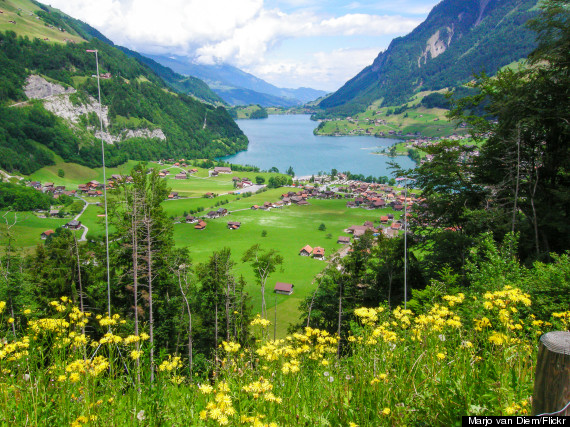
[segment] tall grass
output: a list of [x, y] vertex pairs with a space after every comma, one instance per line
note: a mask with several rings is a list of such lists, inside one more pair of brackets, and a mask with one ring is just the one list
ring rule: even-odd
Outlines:
[[[529, 296], [514, 288], [507, 287], [500, 291], [477, 296], [453, 295], [445, 296], [417, 314], [399, 307], [391, 311], [385, 307], [356, 309], [355, 314], [359, 321], [340, 344], [337, 336], [310, 327], [277, 341], [263, 340], [270, 322], [257, 316], [251, 326], [258, 338], [250, 348], [242, 348], [236, 343], [221, 343], [219, 357], [207, 374], [191, 374], [179, 355], [162, 355], [155, 382], [150, 383], [147, 334], [129, 335], [126, 321], [116, 316], [95, 318], [73, 306], [65, 297], [45, 308], [53, 315], [39, 315], [26, 310], [14, 319], [4, 303], [0, 301], [0, 423], [15, 425], [244, 425], [263, 426], [288, 425], [336, 426], [419, 425], [423, 423], [449, 425], [457, 424], [463, 414], [508, 415], [529, 413], [538, 336], [550, 328], [569, 329], [570, 312], [553, 313], [552, 324], [521, 315], [531, 303]], [[141, 367], [142, 381], [137, 383], [137, 360]]]

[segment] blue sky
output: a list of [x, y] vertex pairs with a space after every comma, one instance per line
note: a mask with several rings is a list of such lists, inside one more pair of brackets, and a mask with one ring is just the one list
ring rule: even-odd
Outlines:
[[281, 87], [310, 87], [330, 91], [336, 90], [374, 60], [378, 53], [387, 48], [393, 38], [407, 34], [427, 17], [437, 0], [360, 1], [320, 0], [163, 0], [159, 2], [152, 0], [76, 0], [50, 0], [51, 5], [95, 27], [116, 43], [141, 52], [164, 54], [170, 53], [185, 56], [191, 61], [206, 63], [229, 63]]

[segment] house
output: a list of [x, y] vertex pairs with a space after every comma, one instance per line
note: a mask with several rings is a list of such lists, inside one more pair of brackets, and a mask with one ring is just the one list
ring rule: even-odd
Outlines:
[[206, 227], [206, 222], [202, 220], [200, 220], [195, 226], [194, 228], [198, 230], [204, 230]]
[[179, 197], [178, 192], [172, 192], [168, 195], [168, 199], [178, 199]]
[[259, 208], [259, 206], [258, 205], [255, 205], [251, 206], [251, 209], [254, 210], [258, 210]]
[[239, 229], [241, 225], [241, 222], [228, 222], [227, 227], [231, 230]]
[[180, 179], [178, 180], [186, 179], [188, 178], [186, 174], [186, 173], [181, 172], [183, 173], [180, 173], [175, 175], [175, 179]]
[[285, 295], [291, 295], [293, 291], [294, 285], [292, 284], [280, 282], [276, 282], [276, 284], [274, 288], [274, 292], [277, 293]]
[[47, 230], [41, 233], [41, 238], [42, 240], [46, 240], [49, 236], [55, 233], [55, 231], [50, 229], [51, 230]]
[[313, 250], [313, 258], [318, 259], [324, 259], [325, 251], [325, 249], [320, 247], [315, 247]]
[[214, 167], [214, 172], [219, 173], [217, 174], [221, 173], [228, 174], [232, 173], [232, 171], [230, 167]]
[[218, 215], [217, 211], [211, 211], [207, 213], [207, 217], [210, 219], [218, 218], [219, 217], [219, 213]]
[[185, 219], [186, 223], [194, 223], [198, 222], [198, 218], [195, 217], [191, 215], [188, 215]]
[[313, 253], [313, 249], [311, 246], [307, 245], [301, 249], [299, 255], [304, 256], [309, 256]]
[[224, 208], [219, 208], [217, 211], [218, 216], [221, 217], [228, 215], [228, 210]]
[[365, 223], [363, 225], [368, 228], [372, 228], [370, 229], [374, 228], [374, 226], [372, 222], [370, 221], [365, 221]]
[[401, 228], [401, 223], [395, 222], [393, 222], [391, 226], [391, 229], [394, 230], [400, 230]]
[[339, 236], [337, 242], [337, 243], [344, 244], [350, 244], [350, 237], [348, 236]]
[[77, 220], [73, 220], [62, 226], [65, 228], [67, 228], [71, 230], [77, 230], [81, 228], [82, 226], [81, 222]]
[[401, 204], [394, 204], [393, 209], [396, 211], [400, 211], [404, 209], [404, 206]]
[[60, 211], [56, 209], [53, 209], [49, 211], [49, 216], [51, 217], [58, 216]]

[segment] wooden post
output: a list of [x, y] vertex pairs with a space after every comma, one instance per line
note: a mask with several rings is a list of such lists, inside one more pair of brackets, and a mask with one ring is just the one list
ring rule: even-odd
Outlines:
[[[533, 415], [537, 415], [545, 413], [552, 413], [562, 410], [570, 400], [570, 332], [554, 331], [543, 335], [540, 339], [540, 344], [538, 353], [535, 377], [532, 410]], [[570, 415], [570, 405], [566, 410], [555, 415]]]

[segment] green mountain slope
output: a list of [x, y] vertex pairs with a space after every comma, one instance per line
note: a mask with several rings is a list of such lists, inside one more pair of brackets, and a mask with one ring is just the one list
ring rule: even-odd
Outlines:
[[375, 101], [382, 100], [382, 105], [397, 105], [407, 101], [412, 94], [419, 91], [438, 90], [448, 87], [456, 87], [470, 80], [474, 73], [485, 72], [492, 74], [503, 66], [526, 56], [535, 46], [535, 34], [524, 27], [524, 23], [535, 14], [536, 0], [444, 0], [433, 9], [426, 20], [407, 36], [394, 39], [387, 49], [378, 55], [373, 64], [367, 67], [335, 93], [320, 102], [319, 106], [333, 114], [348, 115], [363, 111]]
[[[223, 107], [216, 107], [199, 102], [190, 96], [172, 92], [162, 79], [148, 67], [115, 47], [99, 39], [96, 31], [56, 12], [49, 12], [54, 21], [42, 17], [45, 10], [39, 9], [24, 12], [31, 22], [22, 32], [24, 36], [33, 33], [41, 37], [32, 39], [20, 37], [15, 33], [21, 28], [13, 24], [13, 30], [0, 34], [0, 157], [0, 169], [29, 173], [54, 162], [52, 151], [66, 160], [92, 167], [100, 165], [99, 138], [94, 134], [98, 126], [98, 118], [92, 107], [97, 96], [97, 80], [91, 77], [95, 74], [95, 57], [85, 49], [98, 49], [100, 73], [110, 73], [110, 78], [101, 80], [102, 101], [106, 114], [104, 131], [114, 143], [107, 145], [107, 161], [109, 165], [116, 165], [129, 159], [142, 160], [175, 157], [215, 157], [234, 153], [247, 147], [247, 139]], [[41, 81], [66, 89], [68, 93], [49, 97], [44, 100], [29, 100], [25, 91], [29, 76], [36, 76]], [[47, 110], [45, 104], [54, 100], [74, 106], [78, 112], [75, 120], [65, 119]], [[44, 41], [41, 30], [53, 31], [51, 22], [68, 26], [60, 33], [75, 37], [73, 42]], [[2, 9], [9, 5], [17, 11], [20, 4], [35, 5], [29, 2], [2, 1]], [[81, 42], [82, 37], [91, 38], [90, 42]]]

